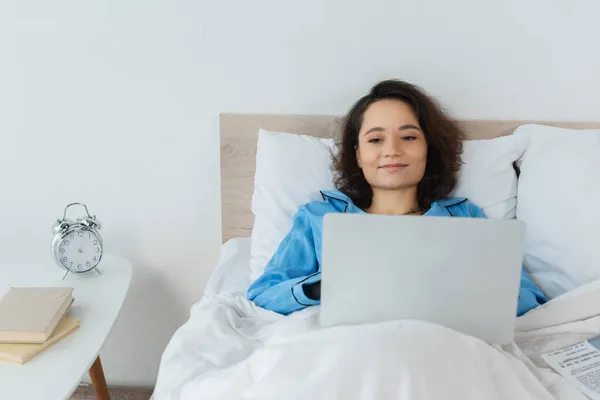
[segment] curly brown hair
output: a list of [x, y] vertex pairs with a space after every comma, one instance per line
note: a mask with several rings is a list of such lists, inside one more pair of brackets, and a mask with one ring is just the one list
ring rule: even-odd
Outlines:
[[338, 154], [334, 158], [335, 182], [337, 189], [349, 196], [358, 207], [365, 209], [371, 206], [373, 191], [357, 164], [356, 149], [359, 145], [358, 136], [363, 120], [364, 113], [371, 104], [384, 99], [394, 99], [402, 101], [411, 106], [424, 133], [428, 146], [426, 171], [418, 186], [417, 199], [420, 209], [427, 210], [432, 202], [447, 197], [453, 190], [457, 182], [457, 174], [462, 163], [460, 159], [464, 134], [456, 122], [445, 113], [437, 102], [422, 89], [412, 84], [398, 80], [385, 80], [375, 85], [368, 94], [359, 99], [352, 107], [343, 120]]

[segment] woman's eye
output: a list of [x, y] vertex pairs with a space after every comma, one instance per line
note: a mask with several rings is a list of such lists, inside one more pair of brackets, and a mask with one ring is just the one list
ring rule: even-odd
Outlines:
[[405, 136], [404, 135], [403, 140], [409, 141], [416, 140], [416, 136]]
[[381, 139], [377, 138], [372, 138], [374, 139], [371, 139], [367, 142], [372, 143], [377, 143], [381, 142]]

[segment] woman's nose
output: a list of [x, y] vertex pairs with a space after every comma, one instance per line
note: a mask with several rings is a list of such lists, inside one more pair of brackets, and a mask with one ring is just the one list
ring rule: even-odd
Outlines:
[[385, 148], [385, 156], [391, 157], [403, 155], [403, 144], [401, 139], [396, 138], [392, 138], [392, 139], [387, 141]]

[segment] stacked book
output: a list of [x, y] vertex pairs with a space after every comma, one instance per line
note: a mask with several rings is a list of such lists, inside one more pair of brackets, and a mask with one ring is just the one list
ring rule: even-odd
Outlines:
[[73, 303], [72, 288], [54, 287], [13, 287], [0, 299], [0, 359], [6, 360], [22, 364], [79, 328], [79, 320], [68, 316], [67, 313]]

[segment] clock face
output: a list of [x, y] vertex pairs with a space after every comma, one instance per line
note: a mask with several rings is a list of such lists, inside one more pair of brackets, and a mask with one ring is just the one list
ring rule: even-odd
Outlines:
[[102, 253], [102, 242], [93, 232], [84, 230], [76, 230], [68, 233], [58, 244], [58, 252], [57, 257], [63, 266], [69, 270], [77, 273], [86, 272], [92, 269], [99, 263]]

